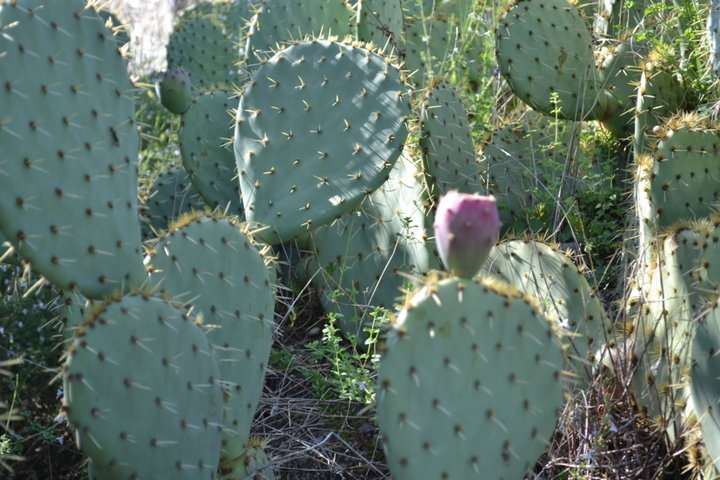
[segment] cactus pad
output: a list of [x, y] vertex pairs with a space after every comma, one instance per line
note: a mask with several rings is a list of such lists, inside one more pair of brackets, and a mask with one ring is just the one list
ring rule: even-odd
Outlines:
[[541, 303], [543, 313], [550, 319], [558, 323], [558, 331], [568, 334], [561, 341], [571, 344], [568, 353], [574, 368], [572, 373], [586, 378], [590, 376], [589, 368], [590, 362], [610, 333], [612, 326], [598, 298], [571, 259], [548, 245], [539, 242], [517, 240], [499, 244], [491, 253], [484, 267], [485, 273], [509, 283], [525, 294], [535, 296]]
[[234, 469], [232, 463], [242, 454], [249, 435], [251, 423], [260, 398], [274, 331], [273, 318], [275, 301], [268, 268], [258, 250], [248, 237], [239, 231], [239, 227], [224, 219], [187, 214], [155, 245], [154, 252], [148, 259], [151, 271], [150, 282], [172, 298], [193, 307], [193, 312], [202, 315], [203, 323], [208, 326], [207, 337], [220, 367], [220, 377], [224, 392], [223, 419], [224, 426], [221, 470]]
[[198, 91], [203, 92], [215, 87], [231, 87], [234, 82], [238, 82], [240, 77], [238, 64], [241, 60], [238, 48], [224, 33], [221, 26], [204, 17], [196, 17], [183, 22], [171, 35], [167, 48], [167, 55], [168, 69], [184, 69], [190, 74], [193, 85]]
[[180, 166], [158, 175], [154, 180], [145, 199], [142, 211], [144, 221], [147, 228], [146, 236], [154, 236], [152, 231], [166, 230], [171, 222], [179, 218], [181, 214], [194, 210], [203, 211], [204, 203], [199, 193], [193, 188], [187, 171]]
[[222, 396], [218, 382], [218, 369], [203, 330], [180, 310], [164, 300], [137, 294], [96, 307], [84, 323], [68, 353], [64, 377], [64, 409], [70, 424], [75, 429], [79, 447], [92, 459], [95, 478], [211, 479], [219, 464]]
[[237, 177], [237, 169], [232, 149], [229, 145], [233, 132], [233, 118], [230, 112], [236, 105], [235, 93], [221, 91], [212, 91], [198, 96], [182, 117], [182, 126], [179, 138], [183, 164], [189, 175], [194, 188], [200, 193], [208, 207], [225, 212], [229, 215], [244, 215]]
[[248, 60], [248, 66], [253, 69], [270, 57], [282, 45], [292, 41], [299, 41], [322, 36], [332, 36], [342, 39], [352, 33], [351, 25], [353, 21], [353, 13], [345, 0], [265, 0], [259, 4], [253, 17], [250, 26], [245, 53]]
[[146, 276], [142, 263], [138, 216], [136, 163], [139, 143], [136, 128], [132, 86], [116, 42], [100, 17], [81, 0], [45, 2], [28, 0], [20, 2], [4, 2], [0, 9], [0, 102], [3, 106], [0, 115], [0, 177], [3, 187], [0, 191], [0, 230], [37, 272], [42, 274], [62, 288], [78, 288], [85, 296], [97, 298], [123, 287], [142, 284]]
[[377, 398], [377, 418], [384, 439], [389, 465], [394, 479], [488, 478], [515, 480], [521, 478], [535, 462], [550, 440], [563, 399], [561, 373], [564, 357], [550, 323], [507, 285], [497, 282], [476, 283], [470, 280], [449, 279], [430, 283], [415, 295], [399, 316], [387, 344], [387, 352], [380, 362]]
[[709, 462], [715, 464], [715, 473], [720, 472], [720, 412], [717, 405], [720, 400], [720, 379], [718, 375], [720, 368], [720, 323], [720, 313], [718, 304], [714, 303], [709, 309], [702, 322], [697, 327], [692, 347], [693, 362], [690, 374], [690, 382], [693, 404], [696, 416], [699, 421], [704, 442], [709, 454]]
[[510, 7], [501, 20], [497, 32], [497, 56], [501, 72], [517, 95], [531, 107], [546, 114], [551, 114], [556, 108], [551, 96], [556, 93], [562, 110], [560, 116], [571, 121], [585, 118], [596, 109], [602, 110], [604, 106], [597, 103], [605, 98], [599, 94], [599, 73], [595, 64], [590, 34], [577, 9], [566, 0], [519, 0]]
[[428, 91], [422, 105], [422, 134], [420, 142], [427, 171], [432, 178], [437, 191], [435, 195], [441, 195], [453, 190], [465, 193], [477, 193], [485, 191], [485, 185], [481, 175], [481, 166], [475, 155], [475, 150], [466, 111], [454, 87], [445, 81], [436, 81]]
[[384, 182], [401, 151], [407, 132], [405, 121], [410, 112], [405, 89], [398, 70], [378, 55], [362, 48], [329, 41], [298, 42], [277, 54], [256, 70], [251, 83], [240, 98], [235, 135], [235, 153], [246, 216], [250, 224], [270, 227], [257, 234], [270, 245], [289, 240], [312, 228], [329, 222], [358, 205], [365, 197]]
[[313, 255], [309, 270], [322, 269], [322, 274], [313, 277], [315, 287], [319, 292], [326, 312], [339, 312], [344, 316], [339, 325], [343, 331], [363, 336], [362, 328], [368, 324], [351, 322], [353, 318], [366, 318], [374, 306], [392, 309], [402, 295], [401, 289], [408, 279], [399, 272], [419, 274], [439, 266], [425, 240], [425, 213], [423, 203], [424, 188], [418, 179], [418, 169], [407, 155], [403, 155], [396, 163], [387, 182], [369, 196], [358, 211], [344, 215], [332, 224], [317, 228], [311, 235]]

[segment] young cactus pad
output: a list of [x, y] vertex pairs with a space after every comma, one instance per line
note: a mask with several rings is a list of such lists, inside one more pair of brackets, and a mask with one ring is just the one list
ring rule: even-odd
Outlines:
[[70, 424], [76, 432], [78, 445], [91, 458], [95, 479], [116, 479], [143, 478], [161, 480], [182, 479], [211, 480], [218, 466], [222, 411], [222, 394], [218, 381], [218, 368], [202, 328], [171, 304], [158, 298], [134, 294], [95, 308], [76, 333], [76, 338], [68, 353], [64, 376], [64, 410]]
[[377, 420], [383, 435], [388, 463], [395, 480], [440, 479], [487, 479], [518, 480], [532, 466], [548, 444], [557, 420], [557, 412], [563, 401], [562, 370], [565, 357], [551, 325], [522, 297], [505, 284], [452, 278], [428, 284], [415, 295], [399, 316], [387, 344], [387, 351], [380, 362], [377, 397]]
[[493, 197], [453, 192], [449, 192], [440, 199], [437, 209], [434, 225], [435, 238], [439, 254], [445, 266], [452, 274], [465, 278], [471, 278], [477, 274], [497, 241], [500, 229], [499, 213]]
[[235, 135], [235, 154], [247, 221], [252, 225], [269, 227], [256, 234], [269, 245], [290, 240], [310, 229], [329, 222], [358, 205], [365, 196], [384, 183], [400, 153], [407, 134], [406, 118], [410, 113], [405, 86], [397, 69], [382, 57], [366, 49], [329, 41], [298, 42], [278, 53], [256, 70], [252, 81], [240, 98]]
[[0, 97], [0, 230], [23, 258], [31, 262], [34, 270], [63, 288], [77, 287], [87, 297], [99, 298], [123, 287], [142, 284], [146, 276], [142, 263], [140, 226], [138, 221], [136, 164], [139, 143], [132, 92], [133, 88], [116, 42], [100, 17], [81, 0], [53, 1], [24, 0], [0, 3], [0, 81], [3, 86]]
[[183, 68], [161, 72], [155, 86], [157, 96], [164, 107], [172, 113], [181, 114], [185, 112], [190, 106], [193, 99], [192, 87], [189, 75]]
[[190, 214], [183, 217], [160, 239], [148, 261], [151, 271], [150, 282], [170, 297], [192, 306], [194, 313], [202, 315], [203, 323], [209, 326], [206, 336], [220, 366], [219, 371], [224, 393], [223, 412], [223, 446], [221, 460], [222, 471], [234, 469], [233, 463], [243, 453], [254, 414], [260, 398], [274, 331], [273, 318], [275, 301], [268, 267], [257, 248], [238, 226], [225, 219]]

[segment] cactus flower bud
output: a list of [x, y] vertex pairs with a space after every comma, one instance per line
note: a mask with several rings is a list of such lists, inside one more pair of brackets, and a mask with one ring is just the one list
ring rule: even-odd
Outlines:
[[161, 73], [156, 84], [156, 93], [163, 106], [172, 113], [181, 114], [185, 112], [190, 106], [193, 100], [190, 77], [188, 73], [183, 69], [176, 69]]
[[442, 262], [452, 274], [465, 278], [471, 278], [476, 275], [487, 258], [490, 251], [497, 242], [500, 228], [499, 214], [494, 197], [454, 192], [449, 192], [440, 199], [435, 218], [434, 228], [437, 245]]

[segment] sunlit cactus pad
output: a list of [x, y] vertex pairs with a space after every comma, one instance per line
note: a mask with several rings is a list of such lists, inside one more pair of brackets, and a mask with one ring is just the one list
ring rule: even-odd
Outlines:
[[68, 353], [64, 376], [64, 408], [69, 422], [75, 431], [79, 447], [91, 458], [96, 478], [109, 479], [149, 478], [156, 479], [212, 479], [218, 465], [222, 414], [222, 395], [218, 381], [218, 369], [203, 329], [179, 309], [162, 299], [135, 294], [95, 308], [76, 334], [76, 338]]
[[81, 0], [55, 1], [26, 0], [17, 2], [2, 2], [0, 13], [0, 106], [0, 231], [33, 266], [35, 270], [63, 288], [76, 287], [89, 297], [99, 297], [129, 284], [139, 285], [144, 280], [138, 219], [136, 162], [139, 144], [131, 85], [117, 42], [100, 17]]
[[511, 284], [525, 294], [532, 295], [540, 301], [543, 313], [558, 325], [560, 331], [564, 330], [567, 335], [562, 340], [570, 345], [568, 353], [573, 360], [573, 373], [582, 377], [584, 372], [590, 373], [590, 362], [612, 330], [612, 325], [606, 315], [598, 297], [571, 258], [549, 245], [536, 241], [516, 240], [499, 244], [491, 252], [488, 260], [483, 267], [485, 274], [491, 275]]
[[235, 152], [247, 221], [254, 225], [270, 227], [258, 233], [262, 240], [272, 244], [289, 240], [312, 228], [329, 222], [358, 205], [364, 197], [385, 182], [407, 135], [406, 118], [410, 113], [405, 87], [398, 69], [376, 54], [360, 47], [329, 41], [308, 41], [295, 44], [278, 53], [256, 71], [250, 84], [240, 98], [235, 135]]
[[384, 439], [389, 466], [395, 479], [491, 479], [518, 480], [534, 463], [549, 443], [563, 399], [561, 374], [564, 358], [551, 325], [522, 297], [515, 294], [510, 286], [500, 283], [482, 283], [452, 278], [428, 284], [415, 295], [397, 319], [379, 370], [377, 400], [377, 418]]
[[[590, 34], [576, 7], [566, 0], [519, 0], [511, 6], [500, 21], [497, 31], [497, 56], [500, 70], [517, 96], [536, 110], [549, 114], [559, 109], [559, 116], [570, 120], [583, 118], [598, 107], [599, 93], [599, 74], [595, 63]], [[553, 102], [553, 95], [557, 95], [557, 102]]]
[[682, 219], [691, 220], [711, 215], [714, 206], [720, 199], [720, 165], [717, 161], [717, 156], [720, 151], [720, 130], [710, 122], [691, 115], [671, 119], [667, 124], [657, 129], [659, 140], [651, 157], [640, 162], [641, 169], [639, 181], [650, 204], [649, 210], [652, 217], [640, 221], [651, 221], [659, 228], [667, 227]]

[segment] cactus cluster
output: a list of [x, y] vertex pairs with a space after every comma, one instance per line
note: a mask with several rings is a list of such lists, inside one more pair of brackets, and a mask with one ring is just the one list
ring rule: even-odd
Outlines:
[[[714, 160], [720, 149], [720, 130], [708, 114], [680, 112], [688, 101], [672, 63], [622, 27], [651, 28], [617, 2], [603, 2], [597, 19], [564, 0], [517, 0], [500, 19], [495, 38], [499, 70], [516, 99], [540, 113], [496, 127], [484, 142], [448, 66], [473, 30], [464, 28], [475, 7], [472, 1], [328, 0], [201, 3], [183, 12], [168, 47], [168, 71], [158, 75], [156, 99], [178, 118], [181, 162], [138, 189], [138, 132], [133, 91], [120, 41], [104, 18], [82, 0], [0, 0], [0, 254], [3, 262], [14, 255], [61, 290], [65, 343], [63, 411], [90, 463], [91, 478], [273, 478], [262, 444], [251, 436], [275, 333], [277, 276], [272, 252], [299, 245], [302, 267], [327, 314], [341, 314], [344, 333], [360, 338], [373, 307], [398, 308], [377, 373], [377, 419], [393, 478], [522, 478], [549, 444], [564, 398], [591, 383], [607, 352], [625, 349], [635, 369], [629, 387], [640, 410], [680, 439], [695, 424], [709, 452], [707, 469], [718, 456], [718, 332], [720, 171]], [[633, 184], [633, 203], [627, 214], [639, 234], [627, 238], [627, 253], [633, 253], [631, 306], [623, 304], [626, 324], [615, 326], [575, 259], [536, 237], [573, 224], [567, 209], [573, 193], [587, 187], [576, 133], [591, 120], [622, 141], [628, 156], [619, 162]], [[543, 211], [539, 196], [558, 198], [550, 211]], [[596, 38], [611, 44], [595, 53]]]

